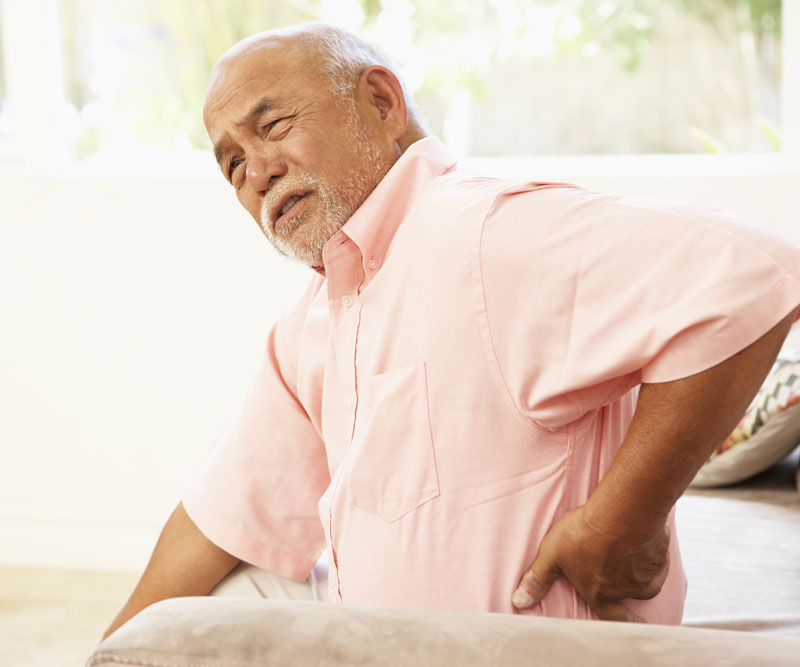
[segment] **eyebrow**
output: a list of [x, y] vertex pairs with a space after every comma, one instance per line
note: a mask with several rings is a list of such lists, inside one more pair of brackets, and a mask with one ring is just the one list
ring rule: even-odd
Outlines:
[[[253, 105], [241, 118], [234, 123], [235, 127], [240, 127], [249, 123], [254, 118], [273, 108], [276, 104], [272, 98], [264, 97]], [[221, 167], [222, 165], [223, 150], [222, 145], [230, 140], [230, 135], [226, 132], [220, 141], [214, 147], [214, 155], [218, 165]]]
[[223, 151], [222, 144], [227, 141], [228, 137], [227, 133], [226, 133], [220, 143], [214, 146], [214, 150], [213, 150], [216, 161], [220, 169], [222, 166]]
[[247, 124], [255, 117], [273, 108], [276, 104], [272, 98], [264, 97], [253, 105], [248, 112], [243, 115], [239, 120], [234, 123], [237, 128]]

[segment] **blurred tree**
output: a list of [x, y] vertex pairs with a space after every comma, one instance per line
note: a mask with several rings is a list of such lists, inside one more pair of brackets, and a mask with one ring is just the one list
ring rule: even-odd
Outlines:
[[345, 16], [360, 16], [360, 23], [351, 25], [397, 60], [419, 97], [431, 102], [425, 110], [439, 129], [451, 121], [468, 125], [471, 101], [484, 98], [490, 76], [506, 61], [529, 62], [536, 58], [577, 57], [598, 52], [611, 53], [624, 71], [636, 73], [665, 25], [672, 25], [677, 12], [709, 25], [722, 44], [735, 44], [753, 116], [778, 117], [781, 15], [781, 0], [528, 0], [371, 0], [291, 0], [280, 2], [257, 0], [115, 0], [113, 6], [105, 0], [62, 0], [68, 95], [80, 119], [79, 153], [86, 157], [126, 132], [144, 143], [171, 148], [187, 145], [204, 149], [209, 147], [200, 115], [208, 72], [221, 54], [240, 38], [260, 30], [318, 18], [336, 21]]
[[639, 67], [659, 28], [660, 19], [677, 10], [698, 18], [711, 27], [721, 42], [736, 45], [739, 54], [742, 77], [753, 117], [762, 123], [765, 117], [777, 119], [779, 115], [781, 13], [781, 0], [680, 0], [676, 2], [664, 0], [548, 0], [548, 5], [561, 7], [563, 21], [575, 16], [580, 22], [580, 30], [566, 38], [562, 36], [557, 41], [557, 48], [566, 53], [578, 51], [588, 45], [597, 44], [615, 52], [625, 70], [634, 71]]
[[739, 36], [752, 37], [760, 44], [772, 44], [781, 34], [781, 0], [679, 0], [675, 2], [671, 0], [544, 0], [546, 5], [559, 9], [561, 22], [579, 19], [580, 30], [565, 34], [560, 32], [555, 45], [564, 52], [579, 49], [591, 43], [598, 43], [609, 47], [616, 51], [623, 66], [632, 71], [638, 67], [659, 27], [660, 19], [678, 10], [697, 17], [712, 27], [720, 39], [726, 41]]
[[[315, 18], [311, 3], [291, 2], [265, 2], [261, 0], [229, 0], [223, 3], [216, 0], [115, 0], [113, 13], [104, 0], [63, 0], [64, 48], [67, 64], [67, 98], [81, 111], [94, 101], [106, 106], [105, 117], [123, 119], [134, 127], [128, 128], [146, 144], [177, 148], [176, 142], [186, 141], [195, 148], [207, 149], [209, 145], [202, 121], [201, 111], [208, 74], [216, 60], [233, 44], [248, 35], [267, 28]], [[100, 129], [88, 127], [78, 139], [78, 151], [83, 157], [95, 153], [109, 140], [108, 134], [120, 131], [112, 126]], [[119, 87], [108, 81], [110, 60], [114, 61], [114, 76], [118, 79]], [[109, 89], [106, 94], [97, 87]]]

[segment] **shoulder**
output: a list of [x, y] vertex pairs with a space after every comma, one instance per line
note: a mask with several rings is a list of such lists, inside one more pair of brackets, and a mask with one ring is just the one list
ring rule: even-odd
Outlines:
[[571, 280], [594, 222], [602, 215], [613, 198], [584, 190], [570, 184], [556, 183], [525, 182], [510, 184], [496, 194], [482, 222], [479, 245], [481, 268], [484, 280], [521, 281], [528, 285], [546, 282]]
[[605, 197], [591, 193], [571, 184], [550, 182], [540, 182], [500, 179], [477, 174], [461, 168], [437, 177], [428, 189], [418, 197], [411, 211], [411, 218], [428, 221], [434, 220], [442, 227], [451, 226], [461, 228], [467, 225], [489, 226], [488, 234], [494, 231], [505, 234], [516, 229], [523, 237], [532, 231], [534, 222], [540, 231], [543, 226], [556, 223], [568, 213], [574, 214], [581, 204], [585, 207]]

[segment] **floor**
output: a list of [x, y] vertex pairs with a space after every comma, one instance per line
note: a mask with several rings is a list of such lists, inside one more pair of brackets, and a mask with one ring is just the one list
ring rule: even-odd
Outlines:
[[79, 667], [84, 664], [90, 653], [131, 592], [138, 578], [138, 574], [59, 571], [17, 567], [0, 567], [0, 665], [12, 667]]

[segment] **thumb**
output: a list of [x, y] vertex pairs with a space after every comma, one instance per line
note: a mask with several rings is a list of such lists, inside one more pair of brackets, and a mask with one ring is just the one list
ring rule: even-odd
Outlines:
[[539, 603], [562, 573], [554, 558], [543, 555], [541, 551], [523, 578], [512, 596], [512, 604], [518, 609], [528, 609]]

